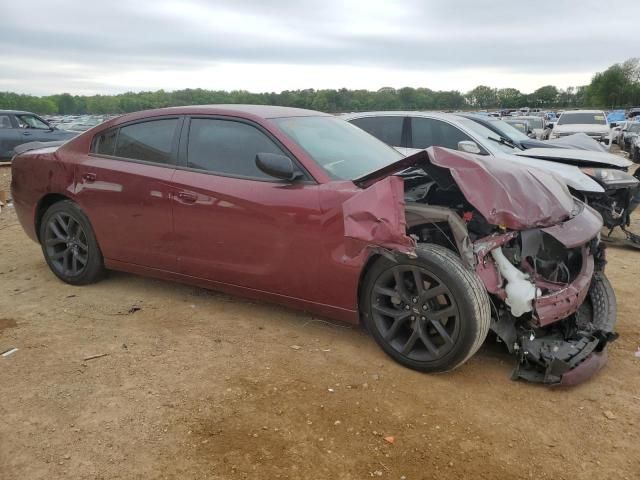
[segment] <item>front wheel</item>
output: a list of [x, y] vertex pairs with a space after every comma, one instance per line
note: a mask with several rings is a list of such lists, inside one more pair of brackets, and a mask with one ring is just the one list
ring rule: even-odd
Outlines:
[[490, 322], [490, 306], [488, 296], [483, 284], [474, 272], [466, 268], [454, 253], [443, 247], [431, 244], [424, 244], [417, 247], [418, 259], [407, 258], [397, 263], [383, 257], [377, 260], [365, 277], [361, 304], [364, 324], [384, 351], [401, 364], [413, 369], [426, 372], [441, 372], [451, 370], [465, 362], [480, 348], [488, 333]]
[[40, 227], [40, 241], [45, 259], [52, 272], [64, 282], [75, 285], [83, 285], [96, 282], [104, 273], [103, 258], [91, 225], [87, 217], [76, 203], [66, 200], [54, 204], [45, 212]]

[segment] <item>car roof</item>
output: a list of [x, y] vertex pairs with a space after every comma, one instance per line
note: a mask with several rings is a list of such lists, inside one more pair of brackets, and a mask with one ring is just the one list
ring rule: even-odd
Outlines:
[[562, 114], [569, 113], [567, 114], [576, 113], [581, 113], [596, 114], [600, 114], [604, 113], [603, 110], [568, 110], [563, 112], [562, 113]]
[[164, 115], [219, 115], [238, 116], [249, 118], [269, 119], [287, 117], [320, 116], [332, 116], [328, 114], [316, 111], [289, 107], [265, 105], [235, 104], [217, 104], [215, 105], [199, 105], [172, 107], [140, 111], [127, 114], [117, 117], [117, 124], [133, 120]]
[[33, 114], [32, 112], [17, 110], [0, 110], [0, 114]]
[[523, 115], [521, 116], [515, 116], [507, 117], [505, 118], [520, 119], [526, 119], [524, 120], [531, 119], [542, 119], [542, 117], [529, 115], [530, 116]]
[[405, 116], [420, 117], [437, 118], [445, 120], [449, 120], [456, 119], [457, 115], [453, 113], [449, 113], [434, 111], [370, 111], [366, 112], [354, 112], [341, 115], [340, 118], [347, 120], [377, 116]]

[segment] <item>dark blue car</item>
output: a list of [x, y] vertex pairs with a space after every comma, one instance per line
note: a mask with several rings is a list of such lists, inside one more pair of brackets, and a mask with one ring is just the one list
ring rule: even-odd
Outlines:
[[71, 132], [57, 129], [40, 117], [32, 113], [23, 111], [4, 110], [0, 110], [0, 161], [10, 160], [13, 156], [15, 147], [22, 144], [37, 141], [43, 142], [56, 141], [63, 141], [71, 138], [77, 135], [77, 132]]

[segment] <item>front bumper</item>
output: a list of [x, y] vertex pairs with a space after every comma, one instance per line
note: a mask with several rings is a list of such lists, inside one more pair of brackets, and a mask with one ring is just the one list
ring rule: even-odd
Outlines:
[[[489, 292], [502, 301], [502, 306], [497, 306], [492, 329], [518, 359], [512, 378], [554, 385], [572, 385], [590, 378], [607, 362], [606, 345], [617, 337], [614, 331], [616, 305], [613, 291], [603, 272], [604, 258], [597, 236], [602, 226], [602, 220], [596, 211], [580, 204], [581, 210], [571, 219], [555, 226], [526, 232], [509, 232], [484, 238], [475, 242], [474, 247], [478, 261], [476, 270]], [[512, 259], [513, 265], [528, 276], [529, 281], [544, 294], [534, 297], [528, 314], [512, 313], [504, 279], [488, 253], [497, 248], [514, 251], [514, 240], [518, 238], [518, 254], [523, 260]], [[549, 248], [565, 248], [572, 259], [580, 259], [581, 263], [570, 284], [555, 283], [539, 275], [527, 258], [543, 255]], [[553, 237], [561, 246], [543, 239], [545, 235]], [[558, 260], [560, 266], [567, 260]]]

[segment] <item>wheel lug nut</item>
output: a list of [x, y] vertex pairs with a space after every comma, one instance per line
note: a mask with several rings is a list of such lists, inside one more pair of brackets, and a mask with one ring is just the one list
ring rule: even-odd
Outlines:
[[421, 319], [423, 321], [427, 320], [426, 319], [426, 317], [422, 316]]
[[407, 304], [405, 307], [405, 310], [409, 310], [410, 308], [409, 304], [408, 306]]
[[423, 305], [422, 308], [423, 310], [427, 310], [427, 305]]
[[413, 303], [417, 303], [418, 300], [417, 297], [413, 297], [412, 300]]
[[414, 321], [415, 320], [415, 316], [411, 316], [410, 319], [410, 320]]

